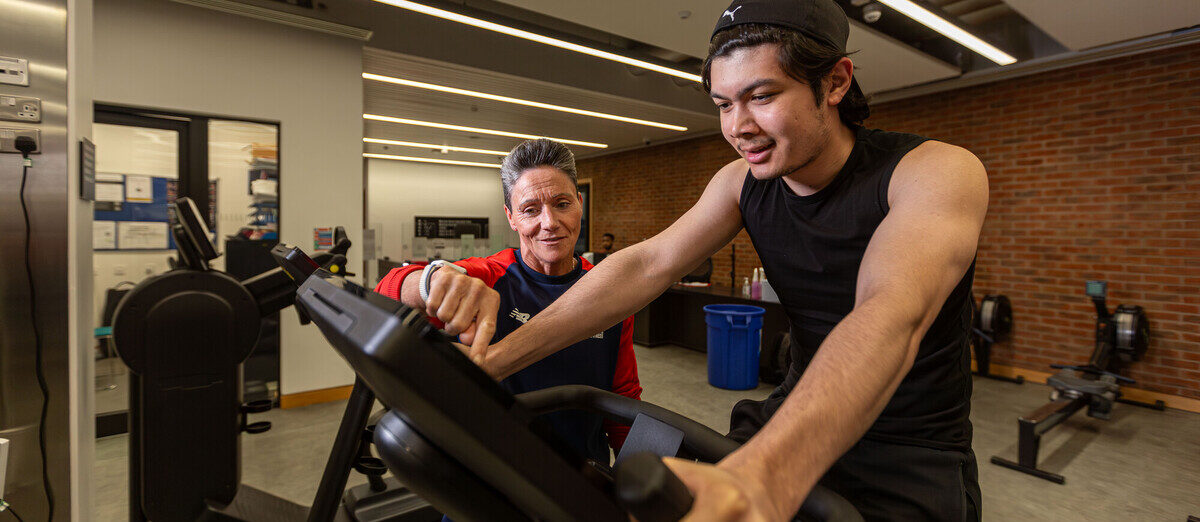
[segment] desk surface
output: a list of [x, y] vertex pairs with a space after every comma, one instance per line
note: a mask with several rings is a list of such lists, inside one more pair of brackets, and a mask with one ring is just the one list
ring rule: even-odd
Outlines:
[[736, 288], [716, 285], [704, 287], [685, 286], [674, 284], [667, 291], [692, 293], [737, 299], [750, 302], [757, 302], [764, 303], [779, 304], [778, 299], [755, 299], [742, 293], [740, 288]]

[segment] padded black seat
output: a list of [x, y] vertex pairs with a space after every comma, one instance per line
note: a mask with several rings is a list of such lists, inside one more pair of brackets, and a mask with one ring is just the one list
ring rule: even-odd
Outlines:
[[1060, 391], [1070, 390], [1091, 395], [1098, 395], [1113, 394], [1119, 391], [1118, 384], [1105, 382], [1099, 380], [1080, 377], [1075, 371], [1065, 371], [1052, 376], [1047, 379], [1047, 384]]

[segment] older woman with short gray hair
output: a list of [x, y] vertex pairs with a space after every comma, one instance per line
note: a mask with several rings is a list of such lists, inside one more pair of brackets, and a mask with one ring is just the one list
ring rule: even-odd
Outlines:
[[[500, 175], [508, 224], [519, 235], [520, 249], [506, 249], [485, 258], [470, 258], [450, 263], [436, 261], [425, 267], [411, 265], [393, 270], [378, 284], [376, 291], [419, 309], [444, 324], [447, 332], [458, 336], [463, 343], [486, 347], [490, 340], [503, 338], [557, 299], [593, 266], [573, 253], [580, 230], [582, 209], [574, 157], [567, 145], [544, 138], [522, 142], [503, 159]], [[514, 394], [560, 385], [585, 384], [637, 399], [641, 392], [632, 345], [632, 316], [619, 323], [549, 356], [502, 380], [500, 384]], [[610, 423], [595, 414], [580, 412], [557, 412], [545, 416], [555, 431], [582, 456], [608, 463], [610, 446], [619, 450], [630, 428]]]

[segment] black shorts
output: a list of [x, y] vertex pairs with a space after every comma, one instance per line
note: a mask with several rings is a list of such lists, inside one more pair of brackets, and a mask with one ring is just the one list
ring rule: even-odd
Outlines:
[[[868, 436], [857, 443], [828, 470], [819, 483], [846, 498], [859, 510], [867, 521], [944, 521], [948, 522], [977, 521], [981, 519], [981, 500], [975, 456], [970, 449], [940, 449], [927, 446], [879, 440]], [[731, 437], [743, 443], [766, 422], [761, 402], [744, 400], [735, 406], [731, 416]]]

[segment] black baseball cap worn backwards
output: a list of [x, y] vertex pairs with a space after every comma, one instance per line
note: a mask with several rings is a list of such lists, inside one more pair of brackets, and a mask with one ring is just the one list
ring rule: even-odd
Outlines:
[[[849, 22], [842, 8], [832, 0], [734, 0], [718, 19], [710, 40], [720, 32], [739, 25], [750, 24], [761, 24], [777, 26], [797, 31], [804, 36], [844, 53], [849, 33]], [[862, 94], [856, 80], [852, 75], [851, 89]]]

